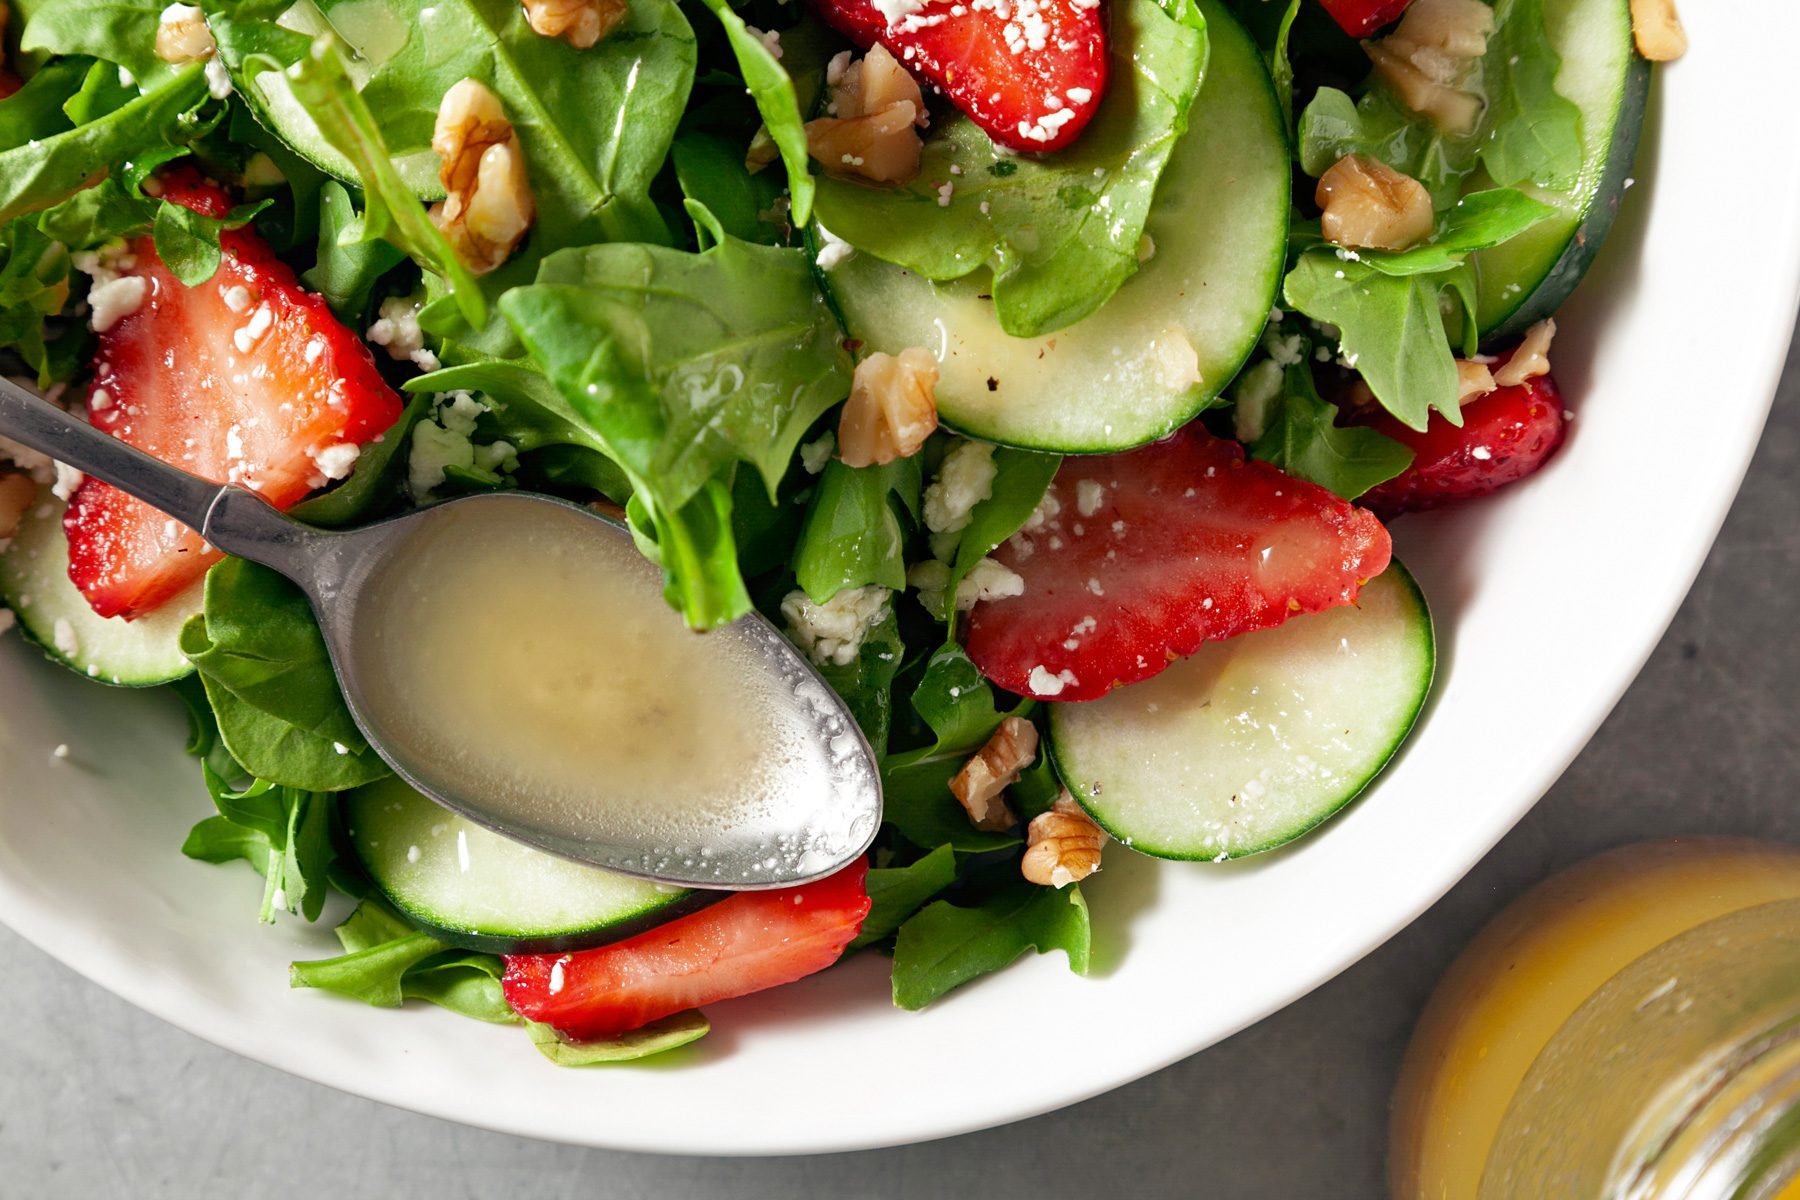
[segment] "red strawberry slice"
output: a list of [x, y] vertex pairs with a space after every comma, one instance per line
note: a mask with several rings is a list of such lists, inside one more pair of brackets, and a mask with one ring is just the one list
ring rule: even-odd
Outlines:
[[985, 676], [1010, 692], [1060, 701], [1096, 699], [1117, 687], [1150, 677], [1207, 642], [1278, 625], [1290, 616], [1352, 603], [1364, 582], [1385, 570], [1392, 554], [1389, 534], [1372, 514], [1262, 462], [1247, 461], [1239, 444], [1214, 437], [1195, 424], [1164, 441], [1123, 454], [1066, 459], [1054, 481], [1042, 521], [1006, 542], [993, 556], [1024, 578], [1022, 596], [981, 602], [970, 614], [966, 651]]
[[[1414, 431], [1383, 412], [1366, 423], [1415, 451], [1414, 461], [1404, 473], [1368, 491], [1358, 502], [1386, 517], [1440, 506], [1489, 494], [1538, 470], [1564, 441], [1566, 417], [1560, 391], [1548, 373], [1488, 394], [1463, 405], [1461, 429], [1453, 426], [1434, 413], [1425, 431]], [[1509, 352], [1494, 363], [1497, 371], [1512, 356]]]
[[690, 915], [618, 943], [578, 953], [506, 956], [502, 985], [508, 1004], [527, 1019], [549, 1024], [570, 1038], [590, 1040], [615, 1036], [675, 1013], [789, 983], [832, 965], [857, 934], [872, 905], [864, 889], [868, 863], [861, 859], [830, 877], [795, 888], [737, 894]]
[[1366, 37], [1399, 19], [1410, 5], [1411, 0], [1322, 0], [1323, 6], [1340, 27], [1352, 37]]
[[1097, 110], [1109, 77], [1106, 32], [1099, 0], [813, 0], [818, 15], [863, 50], [880, 42], [922, 82], [934, 85], [999, 145], [1023, 153], [1049, 153], [1070, 145]]
[[[323, 298], [307, 292], [258, 236], [246, 229], [222, 235], [223, 262], [212, 279], [196, 288], [185, 287], [161, 264], [150, 236], [134, 239], [116, 265], [127, 289], [121, 302], [94, 299], [102, 330], [86, 407], [91, 424], [183, 470], [222, 483], [241, 483], [284, 510], [351, 467], [359, 448], [396, 422], [403, 404], [381, 378], [367, 346], [334, 318]], [[194, 531], [98, 480], [88, 479], [75, 491], [63, 520], [70, 547], [70, 577], [99, 615], [133, 618], [153, 610], [191, 585], [218, 556]], [[187, 171], [164, 178], [162, 195], [211, 216], [223, 215], [230, 206], [223, 192]]]

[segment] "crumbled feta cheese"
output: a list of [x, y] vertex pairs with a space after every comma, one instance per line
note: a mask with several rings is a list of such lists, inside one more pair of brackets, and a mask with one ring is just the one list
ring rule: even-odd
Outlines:
[[1077, 511], [1084, 517], [1090, 517], [1096, 514], [1105, 503], [1105, 486], [1095, 480], [1084, 479], [1077, 482]]
[[427, 371], [436, 370], [440, 364], [436, 356], [424, 346], [424, 334], [417, 320], [422, 305], [406, 297], [388, 297], [381, 302], [377, 319], [365, 332], [366, 340], [385, 349], [391, 358], [401, 361], [410, 361]]
[[957, 443], [945, 456], [933, 481], [926, 487], [923, 497], [923, 515], [927, 528], [934, 533], [954, 533], [967, 528], [974, 507], [990, 497], [997, 469], [993, 459], [994, 447], [988, 443], [964, 440]]
[[311, 455], [320, 473], [328, 480], [339, 480], [348, 476], [360, 455], [360, 446], [354, 443], [338, 443], [326, 447]]
[[816, 475], [822, 472], [835, 451], [836, 441], [834, 433], [828, 430], [816, 440], [801, 446], [799, 452], [803, 468], [809, 474]]
[[1304, 338], [1301, 334], [1281, 335], [1277, 326], [1271, 326], [1263, 339], [1263, 346], [1272, 361], [1282, 368], [1298, 364], [1304, 360]]
[[207, 60], [203, 72], [208, 86], [208, 90], [213, 98], [223, 100], [233, 94], [233, 86], [229, 72], [223, 61], [215, 55]]
[[873, 0], [874, 7], [881, 13], [887, 25], [890, 29], [899, 24], [907, 18], [917, 15], [925, 9], [928, 0]]
[[855, 248], [830, 232], [822, 223], [818, 223], [817, 228], [824, 243], [817, 256], [816, 262], [820, 271], [829, 271], [855, 255]]
[[258, 306], [252, 313], [245, 325], [233, 332], [233, 343], [240, 353], [249, 353], [273, 325], [274, 317], [272, 309], [266, 303]]
[[221, 289], [221, 297], [227, 308], [234, 313], [243, 313], [249, 308], [252, 298], [247, 288], [241, 285], [232, 285]]
[[1076, 684], [1079, 680], [1067, 668], [1053, 674], [1044, 665], [1040, 664], [1033, 667], [1028, 677], [1028, 685], [1034, 695], [1053, 697], [1060, 694], [1068, 686]]
[[475, 398], [471, 391], [457, 390], [438, 397], [437, 421], [447, 429], [466, 437], [474, 434], [479, 418], [488, 411], [487, 407]]
[[[1025, 587], [1023, 577], [990, 557], [979, 560], [957, 587], [956, 611], [968, 611], [982, 601], [1005, 599], [1023, 594]], [[914, 564], [907, 572], [907, 583], [917, 591], [920, 602], [933, 617], [942, 620], [946, 614], [945, 594], [949, 584], [950, 567], [942, 561], [933, 560]]]
[[786, 619], [790, 638], [817, 664], [847, 665], [854, 661], [868, 633], [885, 619], [890, 609], [891, 592], [878, 584], [863, 587], [842, 589], [823, 604], [814, 603], [804, 591], [794, 590], [781, 601], [781, 611]]
[[478, 444], [474, 446], [474, 464], [477, 469], [496, 473], [516, 471], [518, 467], [517, 448], [508, 442], [502, 440], [487, 444]]
[[408, 485], [414, 498], [422, 500], [445, 481], [447, 468], [473, 469], [474, 449], [467, 435], [447, 429], [433, 421], [420, 421], [413, 430], [408, 463]]
[[66, 502], [85, 480], [84, 473], [60, 461], [56, 461], [53, 465], [55, 477], [51, 492], [58, 498]]
[[937, 189], [937, 203], [939, 207], [949, 208], [954, 191], [954, 183], [946, 182]]
[[140, 276], [118, 276], [102, 282], [98, 282], [89, 290], [88, 301], [91, 310], [90, 325], [95, 332], [104, 332], [112, 328], [120, 320], [138, 311], [147, 297], [148, 281]]

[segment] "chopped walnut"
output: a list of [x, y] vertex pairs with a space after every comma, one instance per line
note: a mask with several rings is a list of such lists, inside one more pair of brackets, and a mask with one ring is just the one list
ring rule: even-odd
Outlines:
[[1017, 817], [1001, 795], [1036, 758], [1039, 738], [1036, 727], [1023, 718], [1007, 717], [985, 744], [964, 766], [950, 782], [951, 790], [976, 829], [992, 831], [1006, 830], [1016, 823]]
[[1428, 117], [1444, 133], [1466, 133], [1473, 129], [1484, 104], [1479, 94], [1464, 88], [1486, 50], [1486, 44], [1494, 29], [1493, 10], [1481, 0], [1415, 0], [1393, 34], [1384, 39], [1362, 43], [1376, 72], [1409, 109]]
[[938, 376], [936, 361], [928, 351], [914, 346], [896, 356], [875, 352], [856, 365], [851, 392], [842, 412], [837, 437], [840, 459], [851, 467], [881, 465], [915, 454], [938, 425], [934, 391]]
[[13, 472], [0, 472], [0, 544], [16, 535], [20, 523], [36, 495], [36, 485], [27, 474]]
[[1050, 810], [1032, 819], [1027, 830], [1028, 845], [1021, 863], [1021, 872], [1026, 880], [1037, 885], [1061, 888], [1084, 879], [1099, 870], [1102, 851], [1107, 836], [1065, 789]]
[[828, 174], [880, 183], [906, 183], [918, 175], [923, 143], [917, 131], [928, 119], [919, 84], [882, 45], [876, 44], [863, 59], [838, 70], [827, 111], [832, 115], [807, 122], [808, 150]]
[[1459, 358], [1456, 362], [1459, 387], [1459, 407], [1494, 391], [1498, 386], [1488, 364]]
[[1554, 319], [1546, 319], [1528, 328], [1520, 345], [1506, 363], [1494, 372], [1494, 380], [1499, 387], [1517, 386], [1532, 378], [1548, 374], [1550, 370], [1548, 354], [1556, 332]]
[[485, 274], [503, 264], [526, 234], [536, 213], [520, 143], [495, 94], [476, 79], [466, 78], [451, 87], [441, 101], [431, 145], [442, 161], [439, 176], [448, 196], [431, 207], [431, 216], [464, 264], [477, 274]]
[[1315, 198], [1322, 210], [1321, 223], [1324, 238], [1340, 246], [1402, 251], [1427, 238], [1433, 230], [1433, 208], [1429, 192], [1417, 181], [1374, 158], [1361, 155], [1348, 155], [1326, 170], [1317, 183]]
[[535, 33], [548, 38], [560, 37], [573, 47], [580, 49], [590, 48], [610, 33], [625, 19], [629, 11], [626, 0], [523, 0], [523, 6], [529, 25]]
[[172, 64], [181, 64], [211, 59], [216, 53], [216, 45], [200, 7], [173, 2], [161, 11], [153, 49], [157, 57]]
[[1673, 0], [1630, 0], [1630, 8], [1636, 45], [1639, 53], [1646, 59], [1657, 62], [1671, 61], [1684, 55], [1688, 47], [1688, 41]]

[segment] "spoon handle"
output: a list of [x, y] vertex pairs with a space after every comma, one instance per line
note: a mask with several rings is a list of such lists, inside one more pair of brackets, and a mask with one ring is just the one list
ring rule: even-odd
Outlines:
[[220, 485], [195, 477], [168, 465], [96, 429], [10, 381], [0, 378], [0, 434], [111, 484], [197, 530], [203, 530], [209, 510], [221, 490]]
[[9, 381], [0, 377], [0, 434], [111, 484], [191, 527], [217, 549], [293, 574], [299, 556], [318, 533], [284, 517], [254, 493], [238, 487], [218, 484], [181, 471], [116, 439]]

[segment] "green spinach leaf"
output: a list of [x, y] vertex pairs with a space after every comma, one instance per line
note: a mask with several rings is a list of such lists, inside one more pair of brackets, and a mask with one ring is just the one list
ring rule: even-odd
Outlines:
[[336, 180], [327, 180], [320, 185], [316, 264], [300, 276], [303, 285], [325, 296], [334, 313], [348, 324], [359, 325], [369, 305], [370, 296], [377, 280], [401, 262], [405, 256], [389, 242], [361, 239], [359, 225], [361, 218], [347, 189]]
[[336, 932], [346, 954], [334, 958], [296, 962], [290, 966], [290, 985], [331, 991], [378, 1007], [399, 1007], [406, 999], [420, 999], [489, 1023], [518, 1024], [519, 1018], [506, 1003], [499, 983], [504, 963], [498, 956], [458, 949], [414, 929], [374, 900], [364, 900]]
[[787, 174], [793, 224], [801, 228], [809, 221], [814, 192], [803, 118], [797, 99], [795, 84], [770, 48], [755, 34], [751, 33], [743, 20], [725, 0], [703, 0], [723, 26], [747, 88], [763, 120], [765, 128], [778, 149]]
[[900, 518], [906, 513], [915, 521], [921, 492], [921, 471], [917, 455], [884, 465], [852, 469], [836, 458], [826, 465], [808, 509], [793, 563], [798, 584], [815, 603], [825, 603], [840, 590], [876, 584], [898, 591], [905, 588], [905, 535]]
[[916, 1010], [966, 982], [1009, 965], [1028, 950], [1063, 949], [1075, 974], [1087, 973], [1091, 938], [1088, 911], [1077, 884], [1061, 889], [1042, 888], [1022, 881], [1005, 884], [974, 907], [961, 907], [946, 901], [935, 902], [901, 925], [896, 939], [892, 983], [894, 1002], [902, 1008]]
[[710, 1023], [701, 1012], [689, 1011], [661, 1019], [642, 1028], [611, 1039], [577, 1042], [565, 1039], [549, 1025], [526, 1021], [526, 1030], [533, 1043], [547, 1059], [559, 1066], [572, 1067], [596, 1066], [638, 1060], [692, 1043], [710, 1032]]
[[953, 847], [942, 845], [904, 867], [874, 868], [868, 872], [865, 886], [871, 901], [871, 909], [850, 949], [855, 950], [883, 941], [956, 879], [956, 861]]
[[1338, 408], [1319, 397], [1313, 377], [1310, 353], [1284, 369], [1282, 384], [1269, 413], [1265, 430], [1252, 446], [1253, 457], [1271, 463], [1291, 475], [1324, 487], [1345, 499], [1354, 500], [1369, 489], [1402, 473], [1413, 459], [1412, 450], [1370, 428], [1340, 427], [1336, 423]]
[[265, 888], [259, 920], [272, 923], [277, 907], [316, 921], [329, 891], [328, 874], [335, 857], [331, 839], [333, 800], [329, 794], [275, 785], [258, 779], [237, 790], [216, 772], [210, 760], [202, 763], [203, 778], [220, 814], [196, 824], [181, 848], [186, 856], [215, 864], [244, 858], [265, 878]]

